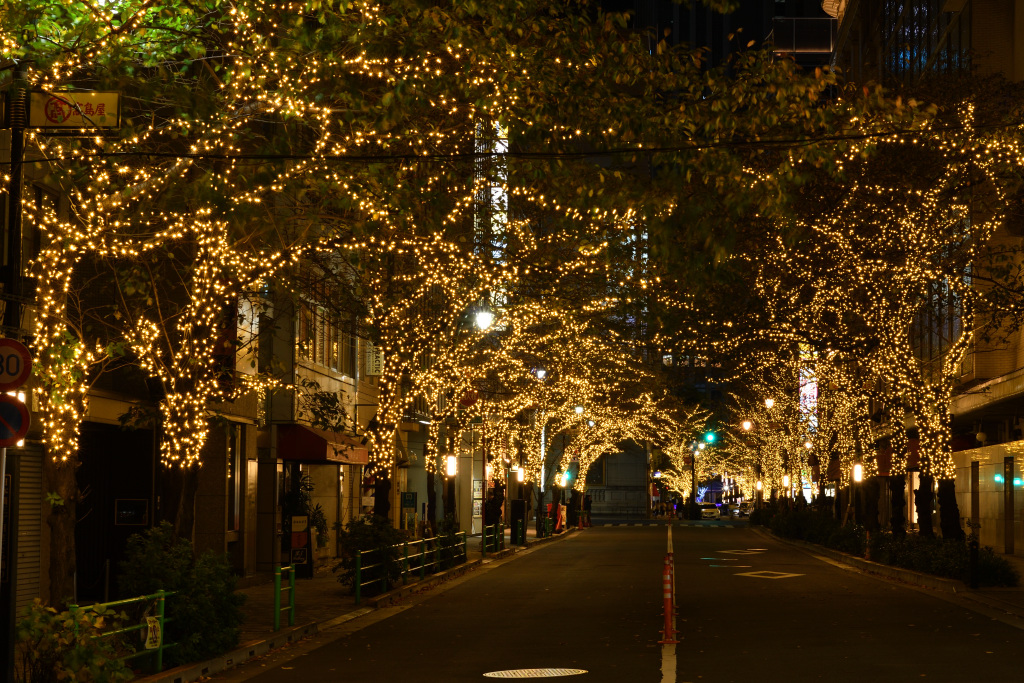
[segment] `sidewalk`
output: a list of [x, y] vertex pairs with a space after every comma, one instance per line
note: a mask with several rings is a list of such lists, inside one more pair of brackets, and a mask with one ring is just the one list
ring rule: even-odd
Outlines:
[[[328, 567], [320, 568], [311, 579], [297, 579], [295, 627], [288, 627], [288, 612], [281, 613], [281, 629], [274, 632], [274, 587], [272, 574], [250, 578], [237, 592], [246, 595], [243, 611], [239, 648], [208, 661], [182, 666], [140, 679], [146, 683], [189, 683], [263, 655], [272, 650], [314, 635], [320, 631], [371, 612], [379, 606], [391, 604], [413, 593], [425, 591], [468, 572], [484, 564], [508, 557], [536, 545], [559, 540], [573, 534], [575, 529], [538, 540], [535, 525], [528, 527], [525, 547], [511, 547], [510, 531], [505, 529], [505, 550], [482, 555], [480, 535], [469, 536], [467, 562], [449, 570], [425, 578], [422, 582], [412, 579], [406, 585], [397, 587], [387, 593], [363, 599], [359, 606], [349, 588], [339, 583], [335, 574]], [[282, 591], [282, 606], [287, 607], [287, 591]]]
[[934, 591], [941, 596], [945, 596], [963, 606], [1024, 631], [1024, 555], [1000, 555], [1018, 569], [1022, 584], [1011, 588], [983, 588], [971, 589], [961, 581], [939, 577], [875, 562], [810, 543], [776, 536], [766, 529], [751, 525], [751, 529], [773, 539], [799, 548], [813, 555], [818, 555], [878, 577]]

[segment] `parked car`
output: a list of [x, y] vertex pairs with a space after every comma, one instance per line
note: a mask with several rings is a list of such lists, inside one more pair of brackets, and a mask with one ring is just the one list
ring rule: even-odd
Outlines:
[[719, 520], [721, 516], [719, 509], [714, 503], [700, 503], [701, 515], [701, 519], [708, 519]]
[[749, 517], [754, 508], [754, 502], [744, 502], [740, 503], [738, 508], [737, 513], [739, 517]]

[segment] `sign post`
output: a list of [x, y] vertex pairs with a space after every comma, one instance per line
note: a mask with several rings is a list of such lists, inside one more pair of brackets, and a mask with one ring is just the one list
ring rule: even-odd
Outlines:
[[[27, 407], [15, 397], [0, 393], [0, 576], [6, 577], [6, 589], [0, 597], [4, 609], [0, 609], [1, 631], [6, 634], [8, 643], [5, 654], [13, 655], [14, 586], [15, 569], [13, 564], [15, 540], [9, 527], [5, 528], [4, 521], [7, 447], [15, 445], [27, 434], [30, 421]], [[0, 339], [0, 391], [7, 391], [20, 387], [27, 379], [31, 371], [31, 356], [24, 345], [14, 339]], [[5, 681], [12, 678], [12, 670], [6, 667], [0, 673]], [[13, 477], [9, 495], [14, 496]], [[10, 499], [6, 503], [8, 508], [13, 512]], [[6, 533], [8, 542], [4, 543]], [[13, 656], [8, 659], [13, 662]]]

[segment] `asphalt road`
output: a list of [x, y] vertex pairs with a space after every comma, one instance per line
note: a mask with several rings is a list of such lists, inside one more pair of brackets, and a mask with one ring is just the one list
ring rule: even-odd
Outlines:
[[308, 683], [324, 681], [485, 681], [484, 673], [526, 669], [579, 669], [588, 673], [554, 680], [629, 683], [674, 683], [686, 681], [799, 682], [928, 681], [1006, 683], [1024, 681], [1024, 633], [927, 591], [888, 583], [824, 561], [727, 521], [673, 527], [679, 644], [662, 648], [662, 568], [667, 538], [666, 526], [597, 527], [470, 573], [442, 589], [352, 621], [293, 648], [217, 676], [214, 680], [271, 683]]

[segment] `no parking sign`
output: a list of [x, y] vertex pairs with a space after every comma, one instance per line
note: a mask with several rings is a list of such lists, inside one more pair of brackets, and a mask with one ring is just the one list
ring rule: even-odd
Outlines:
[[[16, 340], [4, 338], [0, 340], [0, 391], [8, 391], [22, 386], [31, 372], [31, 357], [26, 347]], [[0, 449], [17, 445], [27, 434], [30, 424], [29, 412], [26, 406], [15, 397], [0, 393]]]

